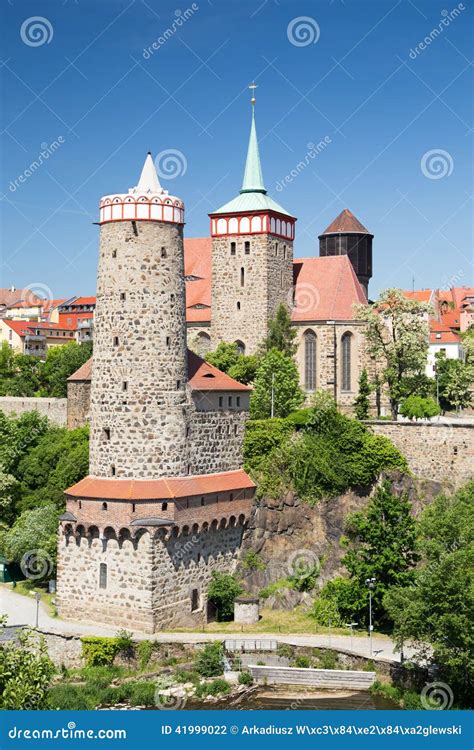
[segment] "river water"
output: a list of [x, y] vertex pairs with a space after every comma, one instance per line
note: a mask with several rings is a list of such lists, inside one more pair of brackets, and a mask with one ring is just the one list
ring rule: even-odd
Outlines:
[[311, 694], [290, 690], [283, 691], [279, 688], [264, 687], [246, 697], [236, 705], [232, 699], [227, 699], [214, 703], [208, 703], [188, 702], [184, 709], [188, 710], [296, 710], [401, 710], [399, 706], [388, 699], [362, 691], [318, 691]]

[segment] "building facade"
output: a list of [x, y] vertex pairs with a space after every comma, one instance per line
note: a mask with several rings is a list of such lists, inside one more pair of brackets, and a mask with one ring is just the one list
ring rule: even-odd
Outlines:
[[[223, 374], [186, 349], [185, 291], [183, 234], [184, 206], [181, 200], [168, 194], [159, 183], [153, 161], [148, 154], [138, 185], [127, 193], [105, 196], [100, 203], [100, 245], [94, 339], [94, 355], [90, 377], [90, 476], [66, 491], [67, 509], [62, 517], [58, 559], [58, 611], [62, 617], [86, 619], [153, 632], [159, 628], [203, 622], [207, 616], [206, 590], [213, 570], [232, 571], [253, 497], [254, 484], [241, 468], [241, 447], [250, 389]], [[86, 372], [75, 385], [87, 383]]]

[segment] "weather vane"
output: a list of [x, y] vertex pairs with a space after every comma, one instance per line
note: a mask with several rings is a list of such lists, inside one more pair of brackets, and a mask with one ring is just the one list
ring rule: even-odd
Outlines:
[[253, 82], [247, 87], [252, 91], [251, 105], [255, 105], [256, 101], [255, 94], [255, 89], [259, 86]]

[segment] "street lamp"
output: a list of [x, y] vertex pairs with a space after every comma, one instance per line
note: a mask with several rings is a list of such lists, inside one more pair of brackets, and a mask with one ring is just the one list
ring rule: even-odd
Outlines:
[[352, 622], [347, 624], [346, 623], [346, 627], [350, 628], [351, 642], [351, 652], [353, 649], [353, 628], [359, 624], [356, 622]]
[[35, 594], [36, 606], [36, 628], [38, 628], [39, 620], [39, 606], [41, 598], [41, 597], [40, 593], [36, 592]]
[[372, 632], [373, 628], [372, 621], [372, 592], [377, 578], [374, 577], [366, 579], [365, 583], [368, 588], [369, 592], [369, 635], [370, 653], [371, 658], [373, 653], [372, 646]]

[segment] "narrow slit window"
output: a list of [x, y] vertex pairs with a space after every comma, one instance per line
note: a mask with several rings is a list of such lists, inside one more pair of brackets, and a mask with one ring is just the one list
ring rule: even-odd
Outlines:
[[245, 254], [250, 254], [250, 241], [246, 241], [245, 244]]
[[198, 610], [199, 608], [199, 590], [197, 589], [193, 589], [191, 593], [191, 611], [194, 612]]
[[126, 294], [125, 292], [121, 292], [120, 295], [120, 299], [121, 301], [125, 301], [126, 299]]
[[117, 256], [117, 250], [113, 250], [112, 253], [112, 258], [116, 258]]
[[127, 381], [123, 381], [122, 384], [122, 391], [124, 391], [124, 392], [128, 390], [128, 383]]
[[100, 563], [99, 570], [99, 587], [103, 589], [107, 588], [107, 564], [105, 563]]
[[115, 465], [111, 465], [110, 470], [111, 476], [115, 476], [116, 474], [116, 469]]
[[113, 343], [114, 347], [117, 347], [119, 344], [119, 338], [118, 336], [114, 336], [113, 339]]
[[110, 428], [104, 428], [103, 431], [103, 437], [105, 441], [110, 441], [111, 433]]
[[167, 252], [165, 247], [161, 247], [161, 256], [162, 258], [166, 258], [167, 256]]
[[245, 283], [245, 270], [242, 266], [240, 273], [240, 283], [241, 287], [244, 287]]
[[230, 245], [230, 250], [231, 256], [235, 256], [236, 254], [236, 242], [231, 242]]

